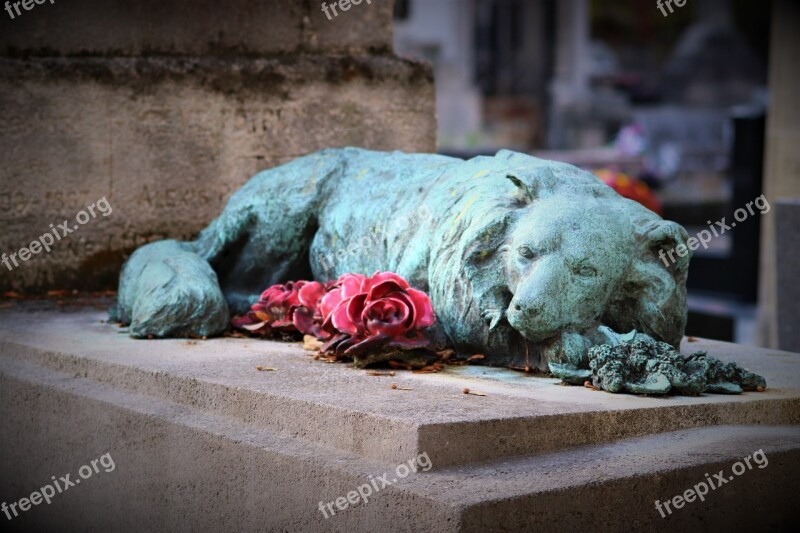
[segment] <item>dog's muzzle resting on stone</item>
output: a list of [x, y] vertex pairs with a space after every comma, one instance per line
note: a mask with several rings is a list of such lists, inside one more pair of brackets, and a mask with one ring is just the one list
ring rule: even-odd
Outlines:
[[[370, 274], [378, 270], [395, 272], [431, 296], [441, 334], [459, 351], [484, 354], [483, 364], [546, 370], [548, 361], [579, 361], [591, 346], [603, 341], [601, 326], [624, 332], [634, 329], [677, 347], [683, 334], [686, 317], [686, 278], [689, 256], [667, 267], [658, 258], [659, 251], [687, 242], [685, 229], [618, 195], [591, 174], [570, 165], [548, 161], [509, 151], [466, 161], [438, 155], [376, 152], [353, 148], [323, 150], [258, 174], [231, 198], [222, 214], [191, 242], [163, 241], [145, 245], [129, 257], [121, 276], [116, 316], [137, 338], [218, 335], [228, 327], [230, 314], [244, 312], [265, 287], [292, 279], [328, 280], [349, 272]], [[358, 243], [358, 253], [340, 253]], [[336, 259], [323, 266], [325, 256]]]

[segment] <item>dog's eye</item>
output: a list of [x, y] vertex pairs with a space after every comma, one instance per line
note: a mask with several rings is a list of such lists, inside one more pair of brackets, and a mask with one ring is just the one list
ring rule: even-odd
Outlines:
[[597, 270], [593, 267], [586, 265], [579, 265], [575, 270], [576, 274], [583, 277], [593, 277], [597, 275]]
[[519, 248], [518, 247], [518, 251], [519, 255], [527, 259], [532, 259], [536, 256], [535, 255], [534, 251], [530, 248], [526, 246], [523, 246]]

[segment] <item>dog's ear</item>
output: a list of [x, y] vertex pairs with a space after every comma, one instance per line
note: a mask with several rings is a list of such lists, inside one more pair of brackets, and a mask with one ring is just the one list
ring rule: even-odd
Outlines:
[[[670, 260], [665, 263], [669, 270], [671, 261], [675, 264], [671, 266], [679, 275], [687, 272], [692, 252], [687, 247], [688, 234], [682, 226], [674, 222], [665, 220], [657, 220], [645, 225], [639, 229], [638, 239], [643, 239], [645, 246], [656, 260], [660, 259], [664, 261], [665, 254], [669, 254]], [[678, 255], [675, 251], [680, 245], [687, 249], [683, 256]]]
[[629, 268], [622, 277], [620, 286], [608, 306], [602, 322], [616, 331], [626, 331], [633, 329], [670, 344], [677, 349], [684, 334], [687, 314], [685, 285], [690, 257], [690, 251], [681, 257], [675, 251], [678, 246], [686, 244], [688, 236], [684, 228], [674, 222], [659, 219], [635, 223], [638, 242], [638, 251], [633, 257]]
[[535, 189], [529, 185], [525, 183], [519, 178], [508, 173], [505, 177], [512, 182], [517, 189], [517, 198], [521, 205], [529, 205], [536, 199], [537, 195]]

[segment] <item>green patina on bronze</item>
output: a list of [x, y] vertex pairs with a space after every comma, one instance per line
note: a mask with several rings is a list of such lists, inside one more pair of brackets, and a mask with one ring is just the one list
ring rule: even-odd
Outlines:
[[689, 255], [665, 266], [657, 254], [687, 242], [685, 229], [616, 194], [591, 174], [572, 166], [508, 151], [466, 161], [441, 155], [392, 153], [346, 148], [325, 150], [257, 174], [231, 198], [222, 214], [192, 242], [161, 241], [147, 245], [133, 253], [122, 271], [116, 315], [135, 337], [210, 336], [226, 330], [231, 313], [243, 313], [265, 287], [294, 279], [328, 280], [349, 272], [369, 274], [379, 270], [396, 272], [430, 296], [438, 318], [435, 334], [463, 353], [483, 353], [483, 364], [547, 372], [550, 361], [587, 368], [589, 349], [607, 342], [604, 325], [614, 331], [635, 330], [677, 348], [683, 335], [686, 317], [686, 279]]
[[673, 393], [692, 396], [704, 393], [736, 394], [746, 391], [763, 390], [767, 387], [764, 378], [733, 363], [727, 363], [708, 356], [706, 352], [700, 351], [684, 356], [668, 344], [634, 332], [622, 336], [606, 330], [607, 342], [588, 349], [586, 360], [578, 362], [548, 363], [551, 372], [568, 384], [581, 385], [590, 380], [595, 387], [614, 393], [623, 392], [658, 395]]

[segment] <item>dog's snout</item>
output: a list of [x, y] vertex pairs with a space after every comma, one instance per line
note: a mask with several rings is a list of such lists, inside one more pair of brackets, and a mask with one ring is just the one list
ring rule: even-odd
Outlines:
[[514, 311], [521, 314], [523, 316], [531, 318], [535, 317], [543, 313], [544, 309], [544, 305], [532, 305], [523, 307], [520, 303], [514, 303]]

